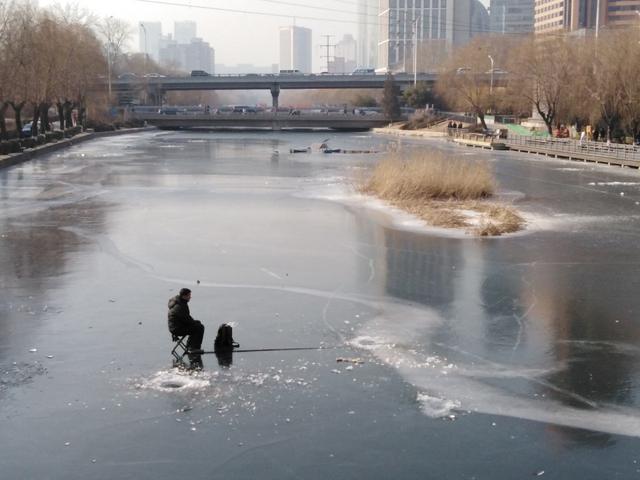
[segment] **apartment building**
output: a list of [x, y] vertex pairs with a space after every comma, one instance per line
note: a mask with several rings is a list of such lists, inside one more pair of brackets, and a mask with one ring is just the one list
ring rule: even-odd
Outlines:
[[491, 0], [490, 5], [490, 31], [494, 34], [524, 34], [533, 32], [534, 24], [534, 0]]
[[610, 28], [621, 28], [635, 26], [640, 26], [640, 0], [535, 0], [534, 27], [535, 33], [540, 34], [550, 33], [563, 30], [571, 32], [605, 27]]
[[[379, 0], [379, 38], [377, 59], [378, 63], [377, 71], [410, 71], [412, 67], [413, 49], [415, 44], [419, 50], [426, 49], [430, 51], [433, 67], [442, 62], [452, 47], [466, 43], [475, 35], [489, 32], [489, 16], [485, 7], [477, 0]], [[422, 71], [430, 65], [421, 67]]]

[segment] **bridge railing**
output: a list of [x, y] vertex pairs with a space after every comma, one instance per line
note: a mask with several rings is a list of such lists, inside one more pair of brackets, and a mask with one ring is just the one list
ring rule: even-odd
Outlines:
[[569, 139], [514, 135], [509, 134], [504, 141], [508, 146], [527, 147], [534, 149], [565, 154], [575, 154], [576, 157], [584, 157], [601, 158], [604, 160], [633, 161], [640, 162], [640, 147], [635, 145], [631, 145], [583, 140], [584, 141]]
[[382, 119], [386, 116], [382, 113], [365, 113], [367, 114], [353, 113], [352, 109], [345, 112], [321, 112], [306, 110], [294, 110], [290, 112], [273, 112], [269, 111], [255, 112], [228, 112], [212, 111], [208, 112], [202, 111], [181, 111], [172, 113], [144, 110], [135, 110], [128, 113], [128, 117], [141, 119], [150, 118], [190, 118], [195, 117], [204, 118], [258, 118], [256, 117], [267, 118], [308, 117], [337, 119], [346, 117], [362, 119]]

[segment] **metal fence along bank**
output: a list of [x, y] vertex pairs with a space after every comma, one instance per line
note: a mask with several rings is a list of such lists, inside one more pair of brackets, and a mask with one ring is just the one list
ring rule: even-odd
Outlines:
[[506, 149], [528, 153], [538, 154], [560, 159], [565, 159], [634, 168], [640, 168], [640, 146], [601, 142], [573, 140], [547, 137], [525, 136], [508, 134], [505, 139], [498, 135], [491, 135], [467, 132], [463, 129], [450, 129], [449, 137], [457, 143], [476, 147], [496, 149]]

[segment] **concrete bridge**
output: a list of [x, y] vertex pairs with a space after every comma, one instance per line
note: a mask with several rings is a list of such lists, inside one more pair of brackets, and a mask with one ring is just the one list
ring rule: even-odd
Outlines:
[[366, 130], [383, 126], [389, 123], [383, 114], [379, 113], [363, 115], [350, 113], [309, 113], [305, 112], [294, 114], [283, 112], [233, 113], [218, 113], [170, 114], [139, 112], [129, 113], [129, 118], [143, 120], [149, 124], [164, 129], [201, 128], [260, 128], [277, 130], [288, 129], [302, 129], [321, 128], [350, 131]]
[[[294, 89], [382, 89], [386, 78], [385, 74], [344, 75], [334, 74], [325, 75], [307, 74], [247, 74], [245, 75], [215, 75], [183, 77], [135, 77], [111, 81], [111, 90], [121, 93], [146, 90], [148, 99], [153, 103], [160, 104], [165, 93], [171, 91], [224, 90], [270, 90], [272, 97], [273, 108], [277, 108], [280, 90]], [[394, 82], [402, 89], [414, 84], [414, 74], [394, 74]], [[433, 85], [437, 79], [438, 75], [434, 73], [418, 73], [417, 81]]]

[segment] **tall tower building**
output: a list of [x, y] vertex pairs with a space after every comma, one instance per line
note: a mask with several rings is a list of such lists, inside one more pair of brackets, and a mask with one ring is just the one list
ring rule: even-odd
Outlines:
[[[560, 30], [564, 30], [570, 32], [595, 28], [598, 23], [600, 27], [617, 28], [639, 26], [640, 18], [636, 12], [640, 11], [640, 0], [535, 0], [535, 33], [548, 33]], [[598, 10], [598, 3], [600, 3], [599, 16], [599, 22], [596, 21]]]
[[490, 31], [494, 34], [511, 34], [528, 33], [533, 32], [534, 26], [534, 12], [535, 0], [491, 0], [490, 5]]
[[143, 21], [139, 23], [139, 48], [140, 52], [145, 53], [155, 61], [159, 61], [159, 54], [161, 46], [162, 30], [162, 26], [161, 22], [155, 22]]
[[175, 41], [179, 44], [187, 44], [191, 43], [192, 39], [197, 38], [197, 26], [196, 22], [192, 21], [175, 21], [174, 24], [174, 37]]
[[[637, 13], [640, 12], [640, 0], [602, 0], [602, 3], [605, 4], [605, 24], [610, 27], [616, 28], [625, 27], [634, 27], [638, 28], [640, 24], [640, 15]], [[601, 11], [603, 8], [601, 4]]]
[[357, 42], [351, 34], [345, 34], [342, 40], [337, 43], [335, 47], [334, 61], [329, 63], [329, 72], [336, 73], [351, 73], [357, 68]]
[[377, 65], [378, 41], [379, 30], [378, 25], [378, 16], [379, 0], [358, 0], [357, 12], [358, 16], [357, 62], [357, 66], [363, 68], [375, 68]]
[[312, 73], [312, 33], [311, 29], [295, 26], [289, 26], [287, 27], [280, 27], [280, 70], [298, 70], [304, 73]]
[[422, 51], [427, 50], [432, 60], [427, 66], [423, 65], [421, 69], [437, 67], [445, 58], [452, 47], [466, 43], [475, 35], [487, 33], [489, 29], [489, 16], [484, 6], [477, 0], [379, 0], [379, 20], [378, 71], [411, 71], [413, 63], [413, 44], [417, 45], [419, 56], [423, 57]]

